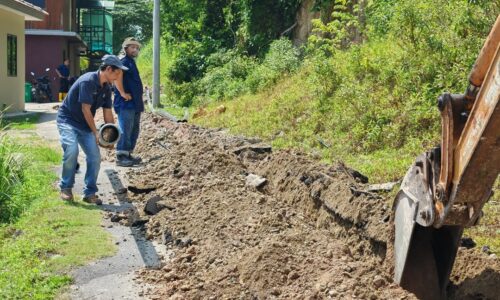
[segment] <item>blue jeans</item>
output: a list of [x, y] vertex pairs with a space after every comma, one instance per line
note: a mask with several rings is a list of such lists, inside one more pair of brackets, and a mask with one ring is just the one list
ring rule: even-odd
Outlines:
[[99, 148], [96, 142], [95, 135], [91, 132], [79, 129], [66, 123], [59, 123], [58, 121], [57, 125], [60, 136], [60, 139], [63, 151], [63, 162], [60, 186], [61, 190], [66, 189], [72, 189], [75, 181], [76, 167], [80, 146], [85, 153], [87, 166], [84, 180], [85, 186], [83, 192], [84, 197], [87, 197], [96, 194], [98, 190], [97, 185], [97, 179], [100, 167], [101, 159]]
[[139, 136], [140, 126], [140, 122], [141, 112], [137, 112], [133, 109], [121, 109], [117, 111], [118, 117], [118, 121], [121, 132], [121, 136], [117, 144], [117, 148], [116, 155], [130, 155], [134, 150]]

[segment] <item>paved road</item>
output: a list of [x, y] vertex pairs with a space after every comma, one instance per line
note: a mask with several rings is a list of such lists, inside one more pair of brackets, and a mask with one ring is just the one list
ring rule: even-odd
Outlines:
[[[139, 287], [133, 280], [135, 271], [144, 267], [158, 267], [160, 263], [156, 249], [152, 243], [144, 238], [143, 233], [137, 228], [122, 226], [117, 223], [111, 223], [108, 219], [104, 219], [103, 224], [113, 237], [119, 249], [115, 256], [100, 260], [73, 271], [74, 283], [66, 294], [60, 298], [67, 299], [143, 299], [138, 293], [144, 286]], [[133, 205], [126, 201], [126, 195], [118, 197], [116, 191], [127, 185], [123, 178], [124, 168], [118, 168], [111, 162], [103, 161], [98, 179], [99, 193], [104, 202], [102, 209], [117, 212], [128, 209], [134, 209]], [[59, 137], [56, 126], [56, 120], [57, 110], [52, 108], [58, 103], [41, 104], [33, 103], [26, 103], [26, 109], [28, 113], [35, 112], [41, 114], [36, 130], [37, 134], [56, 147], [59, 145]], [[79, 161], [82, 165], [81, 170], [76, 176], [76, 182], [74, 190], [74, 194], [81, 194], [85, 169], [85, 157], [81, 150]]]

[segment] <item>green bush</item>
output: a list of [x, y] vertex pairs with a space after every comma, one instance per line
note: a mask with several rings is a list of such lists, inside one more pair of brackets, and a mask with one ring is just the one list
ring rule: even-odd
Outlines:
[[[292, 72], [296, 71], [300, 64], [300, 51], [287, 39], [280, 39], [273, 42], [270, 46], [269, 51], [261, 61], [254, 57], [242, 54], [235, 50], [225, 50], [219, 51], [213, 54], [207, 59], [208, 67], [203, 77], [195, 83], [198, 88], [187, 91], [180, 91], [178, 88], [183, 85], [178, 85], [172, 89], [177, 89], [177, 98], [181, 98], [187, 95], [181, 92], [190, 93], [189, 97], [196, 97], [198, 104], [214, 101], [228, 100], [247, 93], [254, 93], [267, 87], [274, 83], [281, 77]], [[195, 89], [197, 94], [192, 93]]]
[[5, 129], [0, 127], [0, 223], [8, 223], [17, 219], [33, 202], [36, 199], [43, 196], [45, 192], [50, 191], [52, 187], [37, 179], [50, 173], [54, 180], [56, 176], [50, 171], [37, 167], [27, 162], [34, 161], [38, 161], [37, 166], [44, 168], [47, 163], [51, 165], [60, 162], [60, 155], [52, 149], [47, 147], [38, 147], [34, 145], [21, 146], [12, 139], [7, 136]]
[[23, 180], [25, 163], [23, 157], [20, 153], [18, 148], [13, 143], [5, 134], [4, 129], [0, 127], [0, 223], [9, 220], [16, 210], [16, 206], [12, 199], [15, 191], [21, 184]]
[[205, 50], [203, 50], [204, 45], [196, 41], [191, 41], [178, 44], [174, 54], [172, 64], [167, 71], [167, 78], [174, 83], [180, 84], [182, 83], [194, 81], [202, 76], [205, 70]]
[[[367, 28], [361, 27], [345, 9], [332, 15], [333, 20], [326, 25], [317, 20], [315, 30], [316, 34], [311, 37], [308, 53], [309, 64], [313, 70], [310, 81], [317, 99], [318, 121], [323, 123], [322, 127], [337, 137], [343, 137], [347, 150], [357, 153], [367, 153], [386, 148], [400, 148], [412, 138], [417, 137], [426, 145], [437, 141], [439, 130], [439, 115], [436, 108], [436, 98], [446, 90], [457, 93], [464, 91], [467, 84], [467, 75], [499, 11], [498, 5], [460, 1], [421, 1], [400, 0], [395, 4], [389, 1], [375, 1], [367, 9]], [[347, 48], [342, 41], [349, 35], [348, 26], [355, 26], [367, 40], [361, 44], [351, 43]], [[443, 18], [442, 15], [453, 15], [453, 18]]]
[[300, 50], [293, 46], [290, 40], [282, 38], [271, 43], [269, 51], [265, 56], [263, 62], [254, 69], [249, 75], [246, 82], [250, 91], [254, 93], [273, 84], [281, 77], [296, 71], [300, 64]]
[[182, 107], [190, 107], [198, 94], [198, 86], [196, 82], [192, 83], [193, 82], [187, 82], [183, 83], [177, 84], [172, 83], [168, 85], [167, 94], [167, 102], [176, 104]]
[[247, 89], [244, 83], [245, 79], [248, 75], [257, 65], [257, 61], [253, 58], [240, 54], [235, 51], [222, 51], [214, 54], [209, 57], [208, 62], [211, 64], [204, 76], [199, 82], [200, 91], [201, 93], [200, 97], [211, 99], [217, 101], [225, 99], [229, 99], [239, 95], [245, 93]]

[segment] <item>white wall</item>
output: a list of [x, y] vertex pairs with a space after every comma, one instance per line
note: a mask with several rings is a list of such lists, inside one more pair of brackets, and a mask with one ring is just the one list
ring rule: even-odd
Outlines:
[[[25, 50], [24, 17], [4, 10], [0, 8], [0, 110], [4, 110], [4, 107], [9, 107], [8, 111], [13, 112], [24, 111], [25, 58]], [[10, 34], [17, 36], [17, 77], [9, 77], [7, 71], [7, 35]]]

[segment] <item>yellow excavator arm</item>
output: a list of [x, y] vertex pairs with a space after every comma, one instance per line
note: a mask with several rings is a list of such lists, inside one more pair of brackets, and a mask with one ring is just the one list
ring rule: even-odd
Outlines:
[[481, 51], [469, 76], [469, 86], [464, 94], [442, 94], [438, 100], [438, 107], [441, 113], [442, 125], [441, 145], [421, 155], [407, 172], [394, 202], [394, 223], [395, 227], [394, 248], [395, 263], [394, 280], [404, 288], [414, 293], [421, 299], [445, 299], [446, 288], [464, 227], [475, 225], [481, 215], [482, 208], [492, 195], [492, 187], [500, 171], [500, 109], [499, 105], [500, 91], [500, 15], [496, 21]]

